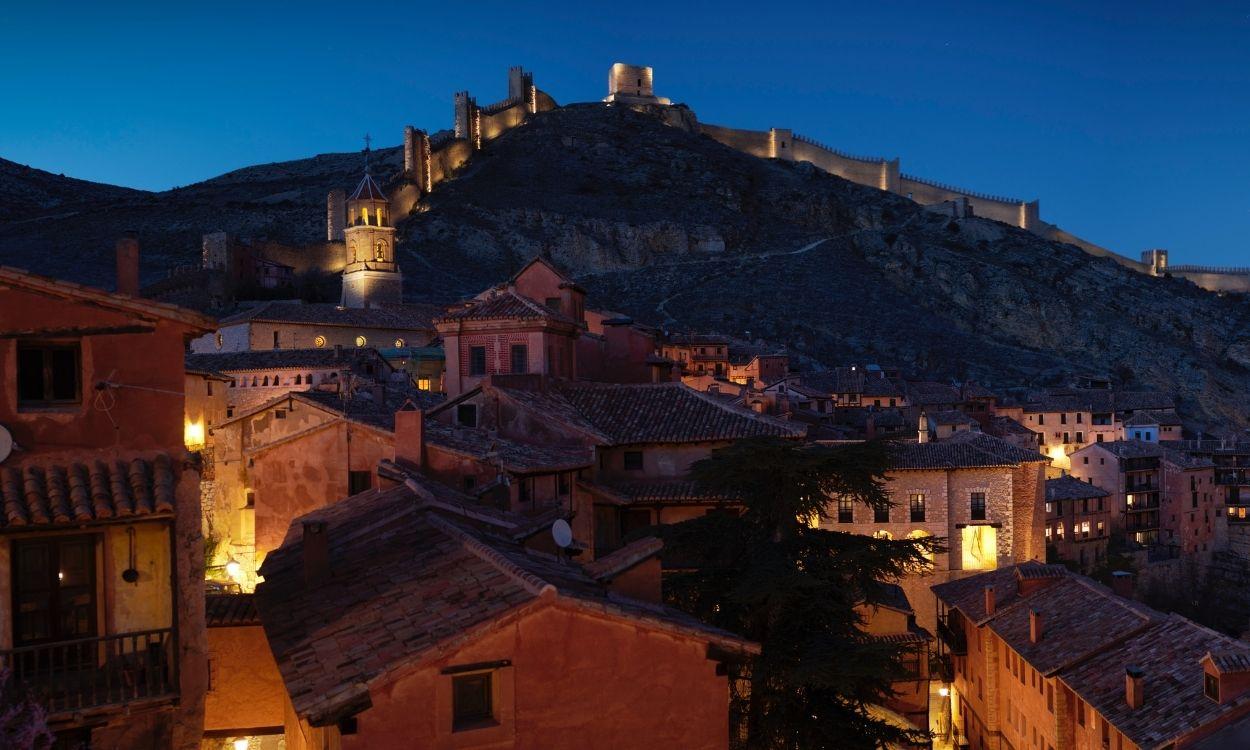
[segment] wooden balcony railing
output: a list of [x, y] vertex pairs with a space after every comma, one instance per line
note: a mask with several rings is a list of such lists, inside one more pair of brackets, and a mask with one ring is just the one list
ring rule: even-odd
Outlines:
[[11, 670], [15, 685], [31, 691], [51, 715], [134, 703], [173, 699], [179, 694], [173, 629], [159, 629], [22, 647], [0, 652], [0, 666]]
[[967, 641], [962, 626], [959, 622], [950, 623], [950, 618], [939, 618], [937, 624], [939, 637], [953, 655], [965, 655], [967, 651]]

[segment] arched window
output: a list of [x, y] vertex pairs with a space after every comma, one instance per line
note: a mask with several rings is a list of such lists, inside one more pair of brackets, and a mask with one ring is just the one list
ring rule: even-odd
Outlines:
[[362, 347], [366, 346], [367, 342], [366, 337], [362, 335], [358, 335], [355, 339], [355, 343], [357, 347]]
[[302, 383], [302, 379], [300, 374], [295, 375], [294, 384], [297, 385], [301, 385]]
[[893, 536], [889, 531], [883, 530], [879, 530], [874, 532], [872, 536], [877, 539], [892, 540]]
[[376, 243], [375, 250], [375, 260], [381, 262], [386, 261], [386, 255], [387, 245], [385, 241], [380, 240]]
[[397, 338], [394, 343], [395, 348], [403, 348], [405, 345], [405, 341], [401, 338]]
[[311, 373], [307, 373], [305, 376], [305, 383], [309, 385], [313, 385], [313, 377]]
[[258, 384], [258, 380], [256, 376], [253, 376], [251, 385], [253, 386], [251, 387], [256, 387]]
[[269, 377], [264, 375], [262, 383], [262, 386], [268, 386], [269, 384]]
[[317, 335], [314, 339], [314, 346], [318, 348], [323, 348], [326, 346], [327, 342], [326, 338], [322, 335]]

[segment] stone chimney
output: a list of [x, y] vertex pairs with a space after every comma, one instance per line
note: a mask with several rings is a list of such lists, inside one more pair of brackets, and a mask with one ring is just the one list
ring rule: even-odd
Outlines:
[[116, 241], [116, 265], [117, 293], [139, 297], [139, 243], [135, 234], [129, 232]]
[[424, 453], [425, 433], [423, 412], [409, 399], [395, 414], [395, 457], [397, 461], [404, 461], [421, 468], [424, 464]]
[[1118, 596], [1128, 599], [1134, 598], [1134, 577], [1132, 572], [1128, 571], [1114, 571], [1112, 574], [1112, 590]]
[[984, 604], [985, 614], [987, 617], [995, 614], [996, 608], [996, 593], [994, 588], [988, 586], [984, 588]]
[[929, 421], [925, 412], [921, 412], [919, 419], [918, 432], [918, 442], [923, 444], [929, 442]]
[[1043, 616], [1038, 610], [1030, 610], [1029, 623], [1030, 632], [1029, 633], [1030, 642], [1034, 644], [1041, 642], [1043, 635]]
[[318, 586], [323, 583], [329, 578], [330, 572], [327, 524], [323, 521], [303, 521], [302, 555], [305, 579], [306, 585], [310, 588]]
[[1135, 710], [1141, 708], [1144, 703], [1144, 672], [1141, 668], [1134, 666], [1128, 666], [1126, 669], [1125, 686], [1125, 696], [1126, 702], [1130, 709]]

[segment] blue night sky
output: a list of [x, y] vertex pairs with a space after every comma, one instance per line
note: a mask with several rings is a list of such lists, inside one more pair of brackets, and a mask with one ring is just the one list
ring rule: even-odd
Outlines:
[[452, 91], [468, 88], [483, 104], [505, 98], [507, 67], [518, 63], [534, 71], [537, 84], [562, 103], [603, 97], [608, 66], [616, 60], [655, 66], [657, 93], [688, 104], [707, 122], [750, 128], [785, 127], [850, 153], [902, 157], [902, 171], [980, 191], [1040, 200], [1043, 220], [1135, 257], [1146, 246], [1168, 247], [1174, 263], [1250, 264], [1250, 5], [1243, 3], [853, 3], [804, 3], [618, 4], [607, 14], [593, 3], [525, 2], [357, 3], [0, 3], [0, 157], [70, 176], [148, 189], [186, 185], [245, 165], [358, 149], [367, 130], [381, 146], [398, 144], [405, 123], [433, 131], [451, 126]]

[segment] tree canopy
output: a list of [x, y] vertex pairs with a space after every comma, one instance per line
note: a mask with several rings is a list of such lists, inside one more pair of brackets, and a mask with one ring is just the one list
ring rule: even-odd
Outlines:
[[877, 509], [892, 504], [883, 484], [889, 461], [889, 445], [876, 442], [827, 446], [770, 438], [740, 441], [694, 464], [690, 477], [702, 487], [739, 499], [741, 513], [716, 513], [665, 528], [667, 564], [677, 570], [666, 578], [666, 596], [670, 602], [710, 623], [761, 643], [762, 652], [743, 667], [731, 707], [747, 728], [747, 747], [771, 750], [879, 748], [888, 743], [920, 739], [869, 714], [868, 706], [883, 703], [891, 693], [891, 680], [907, 676], [902, 663], [903, 647], [877, 640], [863, 632], [856, 605], [880, 601], [883, 591], [879, 583], [923, 572], [931, 567], [930, 556], [941, 548], [937, 538], [889, 540], [817, 528], [832, 498], [842, 497]]

